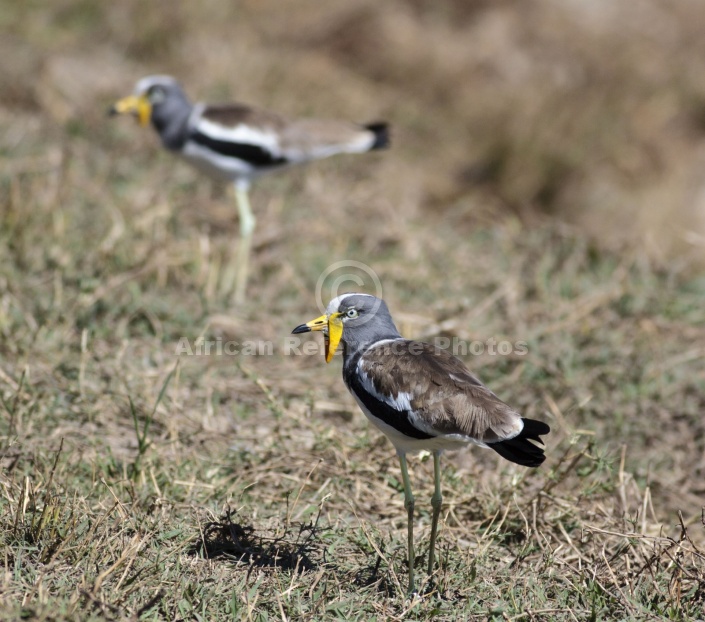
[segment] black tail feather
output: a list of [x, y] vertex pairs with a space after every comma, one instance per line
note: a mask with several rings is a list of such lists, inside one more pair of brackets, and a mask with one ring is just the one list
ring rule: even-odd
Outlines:
[[367, 129], [371, 131], [375, 134], [375, 141], [369, 150], [374, 150], [388, 148], [390, 145], [390, 136], [389, 125], [385, 122], [376, 122], [363, 126]]
[[550, 433], [550, 427], [545, 423], [535, 420], [522, 418], [524, 425], [522, 432], [517, 436], [511, 439], [487, 445], [498, 453], [504, 458], [512, 462], [529, 467], [538, 467], [544, 462], [545, 458], [544, 449], [531, 442], [534, 441], [544, 444], [540, 436]]

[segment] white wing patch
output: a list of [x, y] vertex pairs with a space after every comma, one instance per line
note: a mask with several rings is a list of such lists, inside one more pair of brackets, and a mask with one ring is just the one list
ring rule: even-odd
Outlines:
[[251, 145], [259, 147], [268, 151], [275, 157], [281, 157], [281, 151], [277, 134], [271, 131], [245, 124], [239, 124], [233, 127], [226, 127], [202, 118], [197, 122], [197, 130], [203, 134], [215, 140]]
[[[411, 394], [404, 392], [400, 392], [394, 396], [381, 394], [376, 389], [373, 382], [367, 374], [362, 368], [361, 364], [363, 356], [361, 358], [357, 370], [362, 385], [364, 389], [378, 400], [387, 404], [396, 410], [403, 412], [407, 411], [411, 413]], [[377, 342], [376, 346], [384, 342]], [[383, 340], [386, 341], [393, 341], [391, 340]]]

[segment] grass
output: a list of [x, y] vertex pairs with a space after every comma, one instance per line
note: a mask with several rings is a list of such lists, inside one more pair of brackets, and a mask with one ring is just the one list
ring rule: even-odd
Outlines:
[[[479, 84], [477, 110], [446, 81], [469, 62], [457, 40], [493, 9], [449, 3], [441, 11], [423, 3], [353, 14], [337, 3], [324, 18], [303, 8], [289, 19], [319, 36], [316, 50], [267, 2], [236, 15], [214, 1], [202, 15], [180, 4], [169, 17], [169, 35], [156, 9], [127, 2], [105, 14], [86, 2], [62, 2], [55, 10], [21, 5], [3, 15], [3, 29], [33, 44], [16, 43], [26, 67], [45, 67], [17, 78], [0, 101], [0, 354], [0, 536], [2, 543], [1, 620], [695, 620], [705, 618], [705, 526], [703, 515], [705, 372], [705, 282], [688, 254], [654, 254], [648, 243], [616, 249], [584, 222], [569, 206], [588, 207], [583, 181], [601, 176], [578, 137], [590, 136], [619, 163], [624, 144], [606, 128], [643, 87], [614, 77], [630, 55], [621, 51], [605, 80], [625, 88], [606, 93], [604, 110], [591, 98], [579, 114], [559, 118], [567, 133], [528, 123], [552, 115], [528, 98], [514, 129], [492, 113], [492, 80]], [[286, 344], [292, 327], [317, 315], [316, 282], [327, 267], [340, 260], [357, 260], [373, 268], [402, 331], [411, 337], [481, 343], [482, 353], [463, 357], [494, 391], [525, 414], [551, 424], [546, 464], [535, 472], [515, 467], [478, 448], [444, 456], [440, 567], [431, 581], [425, 575], [433, 482], [432, 462], [422, 457], [409, 462], [417, 506], [419, 598], [406, 598], [406, 520], [397, 461], [389, 441], [369, 426], [341, 382], [338, 358], [326, 366], [320, 353], [293, 356]], [[192, 79], [190, 90], [219, 95], [232, 84], [218, 47], [203, 45], [204, 32], [242, 52], [237, 78], [253, 99], [293, 113], [335, 110], [351, 118], [390, 116], [398, 128], [394, 151], [332, 160], [256, 184], [251, 201], [259, 219], [250, 300], [236, 309], [217, 291], [224, 264], [235, 252], [237, 228], [231, 197], [158, 149], [151, 133], [103, 117], [105, 106], [136, 78], [160, 66]], [[483, 139], [470, 153], [493, 166], [467, 169], [461, 183], [452, 171], [463, 167], [458, 127]], [[373, 54], [356, 39], [337, 38], [353, 22], [369, 26], [364, 35], [395, 34], [388, 47]], [[195, 354], [200, 339], [222, 344], [272, 344], [258, 355]], [[626, 164], [636, 206], [654, 181], [637, 160]], [[438, 47], [402, 55], [405, 37], [423, 29]], [[489, 340], [526, 343], [526, 354], [490, 355]], [[665, 133], [664, 161], [676, 168], [688, 149], [676, 150]], [[408, 64], [430, 68], [431, 95]], [[548, 21], [532, 16], [531, 37], [539, 37]], [[557, 170], [545, 152], [557, 153], [571, 171]], [[368, 274], [348, 270], [364, 279], [362, 289], [375, 291]], [[492, 122], [499, 123], [496, 145], [489, 144]], [[281, 70], [282, 49], [296, 61]], [[322, 284], [325, 299], [339, 271]], [[176, 354], [183, 338], [195, 352]], [[436, 135], [447, 148], [426, 145]], [[442, 114], [453, 121], [435, 131]]]
[[[196, 330], [184, 323], [182, 308], [157, 304], [158, 297], [179, 297], [179, 284], [159, 287], [157, 274], [145, 272], [115, 289], [110, 307], [89, 313], [76, 328], [77, 316], [56, 309], [43, 323], [35, 315], [49, 305], [45, 286], [25, 282], [4, 297], [8, 311], [24, 302], [22, 313], [8, 313], [5, 346], [21, 364], [2, 373], [4, 420], [2, 531], [5, 550], [4, 619], [174, 619], [432, 619], [694, 619], [702, 614], [704, 569], [698, 455], [702, 455], [702, 383], [697, 334], [704, 328], [698, 317], [698, 282], [672, 283], [667, 275], [623, 263], [549, 229], [516, 237], [527, 263], [506, 266], [500, 242], [482, 233], [468, 247], [495, 269], [478, 277], [475, 304], [458, 305], [458, 316], [443, 317], [446, 334], [484, 325], [491, 334], [512, 336], [511, 300], [505, 295], [473, 321], [462, 321], [490, 291], [503, 289], [507, 278], [516, 277], [529, 352], [525, 357], [480, 356], [469, 361], [497, 391], [528, 414], [548, 420], [553, 428], [547, 465], [533, 473], [510, 466], [477, 449], [445, 459], [441, 567], [428, 594], [411, 603], [405, 597], [405, 530], [399, 474], [390, 444], [366, 424], [342, 389], [335, 363], [326, 369], [320, 357], [266, 356], [235, 360], [226, 356], [181, 356], [175, 369], [175, 335], [208, 333], [213, 319], [199, 318]], [[432, 484], [431, 463], [413, 461], [412, 475], [419, 506], [420, 557], [426, 554]], [[282, 312], [280, 335], [314, 310], [304, 301]], [[81, 296], [80, 288], [64, 286], [67, 308]]]

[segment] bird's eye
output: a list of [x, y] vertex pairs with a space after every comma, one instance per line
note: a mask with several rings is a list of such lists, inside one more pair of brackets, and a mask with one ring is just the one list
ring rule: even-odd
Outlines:
[[156, 86], [149, 90], [149, 99], [152, 104], [158, 104], [162, 102], [166, 98], [166, 94], [163, 88]]
[[357, 317], [358, 317], [358, 312], [356, 309], [352, 308], [347, 310], [346, 315], [349, 318], [353, 319]]

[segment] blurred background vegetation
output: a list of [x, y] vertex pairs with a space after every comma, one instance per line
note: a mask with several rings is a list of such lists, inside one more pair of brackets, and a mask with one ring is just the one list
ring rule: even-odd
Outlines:
[[[4, 124], [3, 153], [17, 169], [19, 154], [50, 165], [61, 151], [84, 146], [118, 164], [120, 153], [153, 158], [154, 137], [104, 121], [105, 104], [130, 89], [138, 77], [154, 72], [177, 75], [193, 98], [212, 101], [241, 100], [293, 115], [341, 116], [359, 120], [386, 116], [396, 125], [396, 150], [385, 172], [384, 200], [398, 206], [410, 202], [414, 217], [431, 222], [438, 218], [466, 228], [512, 215], [528, 225], [548, 216], [571, 224], [600, 242], [622, 250], [637, 247], [657, 261], [700, 263], [705, 242], [705, 202], [703, 138], [705, 131], [705, 52], [701, 26], [705, 10], [698, 0], [615, 2], [608, 1], [455, 1], [327, 2], [324, 8], [312, 1], [277, 2], [120, 2], [108, 7], [98, 2], [61, 0], [46, 6], [32, 2], [5, 3], [2, 19], [3, 38], [0, 59], [0, 103]], [[27, 140], [30, 135], [45, 137], [41, 144]]]

